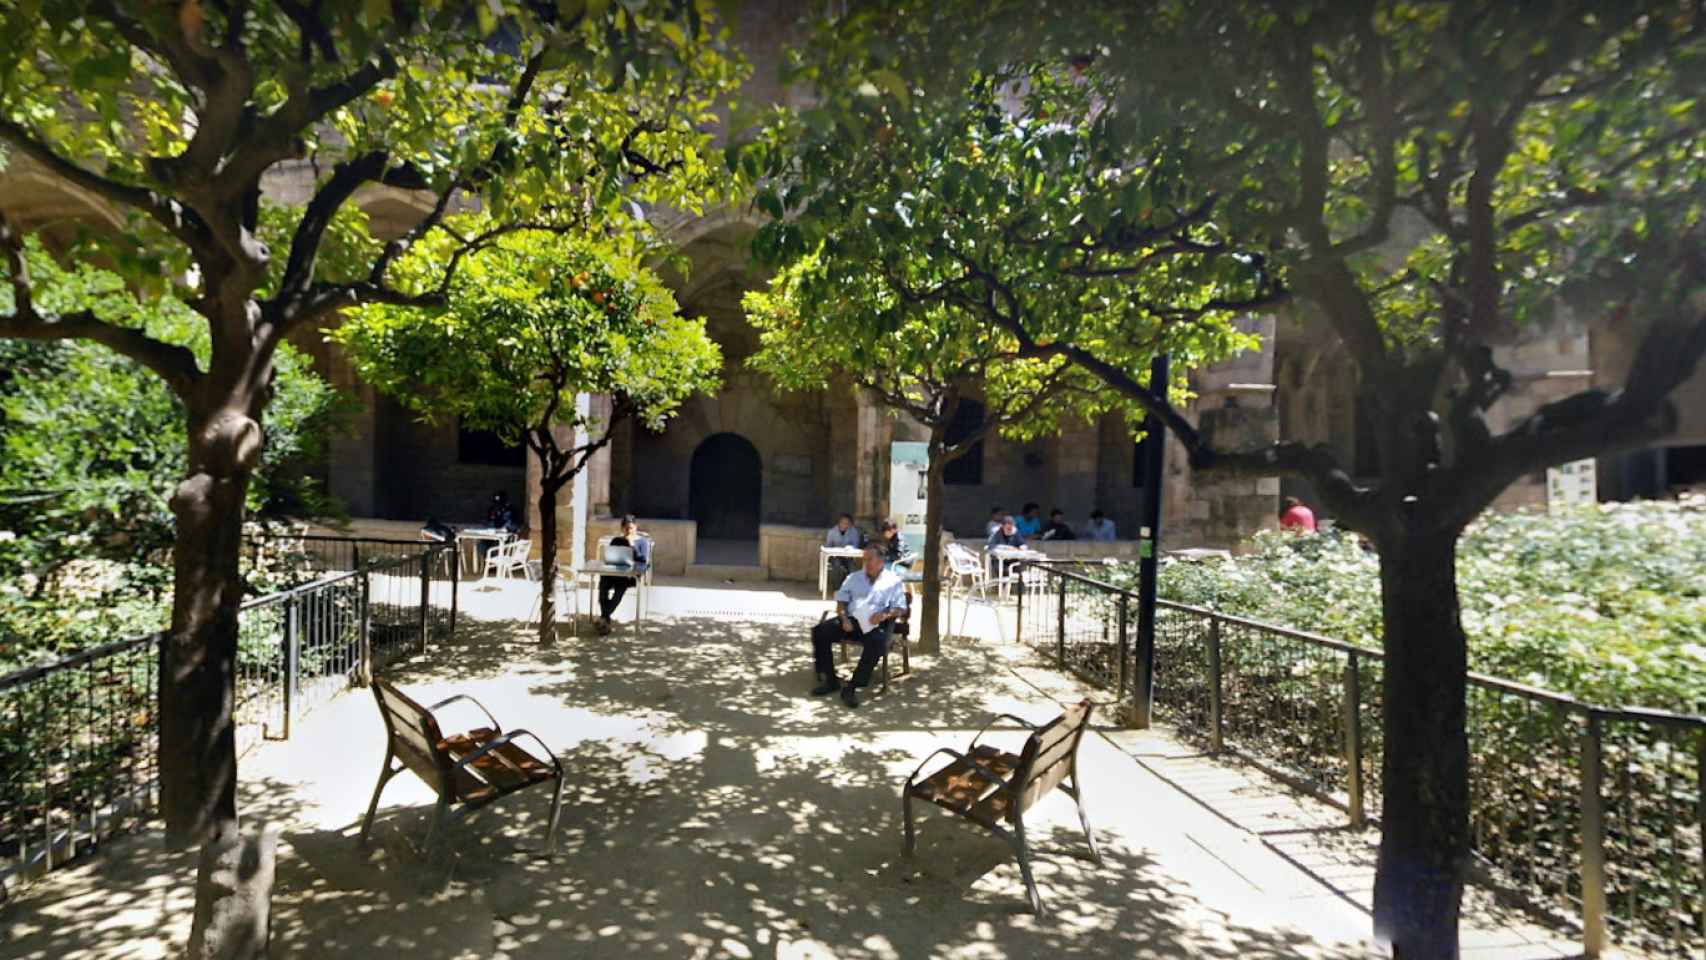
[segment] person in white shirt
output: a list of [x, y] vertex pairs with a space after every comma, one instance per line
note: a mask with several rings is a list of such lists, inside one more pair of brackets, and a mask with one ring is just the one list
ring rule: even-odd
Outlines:
[[1102, 511], [1098, 509], [1091, 513], [1090, 520], [1085, 532], [1085, 539], [1100, 542], [1110, 542], [1116, 539], [1115, 523], [1110, 519], [1106, 518]]
[[[853, 522], [851, 514], [844, 512], [838, 516], [837, 523], [826, 532], [825, 545], [829, 547], [864, 547], [865, 539], [863, 533]], [[829, 571], [835, 582], [844, 579], [856, 569], [858, 562], [851, 558], [841, 557], [831, 557], [829, 561]]]
[[[904, 613], [907, 605], [905, 584], [897, 574], [886, 568], [884, 554], [874, 545], [867, 545], [862, 558], [862, 568], [847, 576], [836, 594], [836, 616], [818, 623], [811, 631], [814, 664], [818, 685], [810, 692], [816, 697], [838, 692], [849, 707], [859, 707], [856, 688], [867, 685], [876, 666], [887, 652], [891, 641], [894, 620]], [[844, 638], [858, 639], [863, 645], [861, 657], [850, 681], [844, 683], [837, 675], [832, 654], [834, 643]]]

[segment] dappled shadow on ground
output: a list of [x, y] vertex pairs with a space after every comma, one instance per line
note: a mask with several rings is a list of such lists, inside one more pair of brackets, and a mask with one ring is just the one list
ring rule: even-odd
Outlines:
[[[247, 808], [284, 824], [273, 918], [274, 956], [599, 957], [1225, 957], [1366, 956], [1358, 945], [1320, 946], [1285, 926], [1229, 916], [1122, 834], [1102, 833], [1105, 865], [1091, 864], [1070, 800], [1056, 796], [1032, 814], [1038, 878], [1050, 917], [1030, 916], [1016, 865], [1005, 843], [938, 811], [924, 810], [918, 857], [902, 858], [898, 784], [922, 755], [939, 744], [959, 747], [992, 711], [1045, 720], [1059, 708], [1006, 666], [1005, 654], [957, 641], [854, 712], [832, 698], [814, 699], [806, 636], [811, 614], [744, 616], [739, 612], [654, 620], [636, 635], [574, 638], [542, 648], [519, 623], [468, 618], [456, 639], [394, 669], [390, 678], [425, 703], [462, 691], [481, 699], [507, 727], [527, 727], [549, 742], [569, 771], [558, 851], [551, 859], [540, 854], [549, 790], [533, 789], [506, 799], [452, 829], [444, 857], [430, 860], [423, 849], [431, 810], [430, 792], [410, 775], [388, 786], [368, 848], [355, 838], [385, 748], [380, 722], [366, 693], [339, 698], [308, 719], [291, 743], [267, 745], [245, 769]], [[127, 955], [126, 938], [171, 937], [141, 926], [103, 928], [103, 895], [149, 902], [153, 922], [188, 927], [186, 877], [193, 876], [193, 857], [148, 856], [117, 872], [93, 869], [74, 895], [31, 899], [3, 917], [20, 932], [5, 954], [47, 958]], [[1015, 749], [1024, 734], [1007, 727], [996, 741]], [[1136, 798], [1090, 795], [1091, 806], [1131, 802]], [[446, 728], [472, 725], [472, 718], [446, 713]]]

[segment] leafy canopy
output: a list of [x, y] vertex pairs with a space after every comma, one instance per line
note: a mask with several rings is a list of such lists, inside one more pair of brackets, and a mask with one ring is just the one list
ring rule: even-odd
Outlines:
[[[511, 234], [469, 258], [451, 288], [448, 306], [438, 311], [375, 305], [356, 310], [328, 336], [347, 349], [362, 377], [426, 419], [457, 415], [474, 427], [496, 431], [512, 442], [539, 443], [536, 433], [549, 427], [597, 427], [574, 403], [579, 392], [617, 396], [622, 411], [657, 429], [693, 393], [717, 388], [721, 354], [700, 320], [680, 317], [673, 295], [645, 265], [633, 241], [534, 231]], [[398, 269], [436, 277], [446, 245], [424, 245]]]
[[[962, 399], [980, 399], [985, 408], [984, 424], [1016, 437], [1029, 438], [1049, 434], [1066, 415], [1091, 416], [1105, 411], [1112, 395], [1095, 389], [1093, 380], [1059, 360], [1026, 357], [1008, 335], [951, 306], [909, 304], [878, 276], [853, 276], [827, 268], [822, 255], [805, 256], [776, 274], [766, 290], [749, 291], [742, 299], [749, 322], [759, 331], [760, 347], [747, 363], [773, 377], [785, 390], [821, 389], [842, 374], [877, 393], [890, 409], [908, 414], [927, 426], [946, 427], [954, 418], [954, 405]], [[952, 457], [980, 437], [968, 437], [946, 452]]]
[[[1145, 380], [1151, 358], [1165, 351], [1183, 368], [1213, 363], [1257, 344], [1236, 322], [1240, 311], [1270, 302], [1277, 285], [1261, 258], [1231, 244], [1212, 215], [1213, 203], [1174, 154], [1172, 125], [1114, 100], [1108, 78], [1079, 64], [1079, 53], [1038, 37], [1029, 5], [891, 2], [825, 21], [791, 66], [818, 97], [801, 115], [777, 115], [753, 151], [774, 181], [756, 200], [774, 218], [755, 243], [760, 256], [786, 262], [812, 253], [813, 266], [789, 279], [812, 314], [830, 312], [860, 340], [891, 335], [917, 352], [933, 353], [938, 344], [963, 357], [1026, 360], [1008, 371], [1021, 382], [1051, 375], [1084, 350]], [[1128, 402], [1109, 391], [1075, 389], [1066, 394], [1085, 415]]]
[[[0, 339], [0, 585], [0, 668], [49, 652], [61, 653], [161, 626], [171, 573], [159, 561], [173, 543], [174, 529], [168, 501], [184, 469], [185, 419], [182, 403], [160, 379], [113, 351], [89, 343], [35, 343]], [[248, 490], [248, 509], [257, 514], [335, 512], [311, 469], [324, 458], [326, 440], [340, 425], [349, 403], [311, 369], [308, 359], [286, 344], [277, 357], [267, 455]], [[92, 309], [112, 322], [133, 326], [206, 357], [209, 346], [205, 327], [179, 300], [140, 298], [113, 273], [90, 267], [62, 268], [37, 243], [30, 243], [30, 261], [39, 299], [54, 310]], [[0, 311], [8, 307], [11, 291], [0, 287]]]

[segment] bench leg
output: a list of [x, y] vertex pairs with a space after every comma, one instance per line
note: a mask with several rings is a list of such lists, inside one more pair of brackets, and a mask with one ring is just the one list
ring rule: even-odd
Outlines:
[[427, 851], [429, 859], [436, 860], [446, 834], [451, 811], [450, 805], [441, 795], [437, 802], [427, 841]]
[[1076, 802], [1079, 816], [1094, 862], [1098, 865], [1102, 865], [1103, 861], [1088, 818], [1082, 794], [1082, 789], [1078, 782], [1076, 772], [1073, 776], [1072, 794]]
[[911, 781], [903, 786], [902, 798], [903, 808], [904, 842], [904, 855], [910, 858], [914, 855], [916, 844], [916, 836], [915, 827], [911, 813], [911, 805], [912, 799], [910, 793]]
[[546, 831], [545, 844], [545, 851], [548, 857], [554, 854], [556, 846], [556, 834], [560, 819], [562, 797], [564, 784], [563, 779], [559, 777], [554, 788], [553, 797]]
[[382, 791], [390, 779], [403, 768], [392, 769], [391, 764], [393, 757], [392, 752], [388, 749], [381, 773], [367, 811], [359, 837], [359, 844], [366, 845]]
[[1046, 916], [1034, 878], [1022, 817], [1015, 818], [1015, 827], [1012, 841], [1015, 848], [1021, 871], [1022, 878], [1028, 893], [1034, 915], [1040, 918]]

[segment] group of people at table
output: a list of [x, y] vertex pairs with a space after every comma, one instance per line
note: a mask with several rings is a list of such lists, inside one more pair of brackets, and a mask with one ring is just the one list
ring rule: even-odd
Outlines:
[[[869, 538], [855, 525], [851, 514], [843, 512], [825, 535], [824, 547], [862, 549], [855, 568], [853, 557], [830, 557], [831, 570], [840, 585], [835, 593], [836, 617], [823, 619], [811, 631], [816, 686], [811, 691], [814, 696], [838, 694], [849, 707], [859, 707], [857, 690], [868, 685], [875, 670], [892, 643], [896, 622], [906, 614], [908, 603], [907, 582], [916, 556], [892, 519], [881, 520], [876, 536]], [[1114, 522], [1097, 509], [1081, 533], [1070, 526], [1062, 509], [1053, 509], [1046, 527], [1042, 522], [1038, 503], [1026, 503], [1017, 518], [999, 506], [993, 507], [985, 531], [985, 549], [1025, 548], [1030, 541], [1086, 540], [1109, 541], [1116, 539]], [[837, 673], [832, 654], [835, 643], [854, 639], [861, 644], [861, 656], [850, 679], [843, 682]]]

